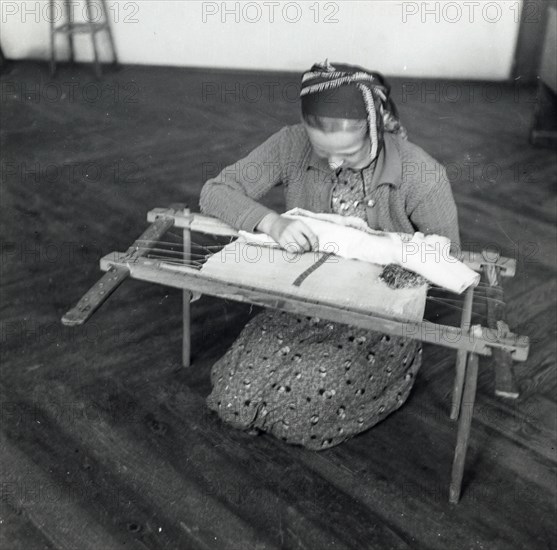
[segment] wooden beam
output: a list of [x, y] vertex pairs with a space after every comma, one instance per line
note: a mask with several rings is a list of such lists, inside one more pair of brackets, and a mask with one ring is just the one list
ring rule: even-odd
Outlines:
[[163, 216], [170, 215], [174, 217], [174, 226], [180, 228], [191, 228], [191, 231], [207, 234], [222, 236], [226, 236], [237, 237], [239, 233], [237, 230], [225, 223], [215, 218], [195, 213], [186, 214], [182, 212], [169, 213], [167, 208], [156, 208], [148, 212], [147, 217], [147, 221], [152, 222], [159, 216]]
[[284, 292], [264, 290], [249, 286], [233, 283], [214, 277], [208, 277], [200, 270], [185, 266], [177, 266], [150, 259], [138, 258], [130, 262], [120, 253], [115, 252], [101, 259], [101, 269], [106, 271], [112, 267], [128, 267], [132, 278], [209, 295], [286, 311], [297, 314], [310, 315], [371, 330], [384, 332], [439, 345], [453, 349], [462, 349], [482, 355], [491, 356], [493, 348], [505, 349], [513, 354], [513, 359], [517, 361], [526, 361], [529, 348], [529, 341], [527, 337], [510, 334], [502, 338], [496, 330], [480, 327], [467, 331], [460, 328], [426, 322], [408, 322], [403, 319], [381, 317], [362, 309], [341, 309], [332, 303], [304, 300]]
[[106, 300], [129, 275], [129, 269], [126, 264], [135, 260], [148, 252], [160, 238], [174, 223], [173, 217], [167, 216], [160, 216], [149, 227], [129, 248], [121, 259], [124, 264], [107, 270], [106, 274], [90, 288], [77, 304], [62, 317], [62, 323], [67, 326], [75, 326], [83, 324]]
[[[151, 222], [161, 215], [174, 217], [175, 227], [184, 228], [188, 227], [193, 231], [206, 234], [233, 237], [237, 237], [239, 233], [237, 230], [225, 223], [215, 218], [196, 213], [192, 213], [188, 215], [178, 211], [171, 211], [166, 208], [156, 208], [147, 213], [147, 220]], [[483, 266], [492, 265], [497, 266], [500, 270], [501, 276], [510, 277], [514, 276], [516, 271], [516, 263], [515, 259], [500, 256], [492, 251], [485, 251], [480, 252], [460, 251], [457, 258], [469, 267], [478, 272], [482, 272]]]
[[516, 273], [516, 259], [500, 256], [492, 251], [483, 250], [481, 253], [461, 250], [458, 256], [458, 259], [477, 272], [481, 272], [485, 266], [496, 266], [500, 271], [501, 276], [506, 277], [513, 277]]

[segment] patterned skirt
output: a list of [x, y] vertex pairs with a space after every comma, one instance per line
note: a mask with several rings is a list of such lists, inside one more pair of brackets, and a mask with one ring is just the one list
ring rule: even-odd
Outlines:
[[221, 419], [239, 429], [267, 432], [288, 443], [301, 445], [313, 450], [322, 450], [336, 445], [372, 427], [401, 406], [408, 397], [421, 364], [421, 342], [392, 336], [327, 321], [267, 309], [251, 319], [226, 354], [214, 364], [211, 373], [213, 389], [207, 400], [208, 407], [217, 412]]

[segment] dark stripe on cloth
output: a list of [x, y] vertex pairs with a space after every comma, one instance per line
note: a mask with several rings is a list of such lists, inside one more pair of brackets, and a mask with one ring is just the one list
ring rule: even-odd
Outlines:
[[302, 282], [312, 273], [319, 267], [325, 263], [330, 256], [332, 256], [332, 253], [325, 253], [322, 257], [311, 266], [299, 275], [293, 283], [294, 286], [301, 286]]

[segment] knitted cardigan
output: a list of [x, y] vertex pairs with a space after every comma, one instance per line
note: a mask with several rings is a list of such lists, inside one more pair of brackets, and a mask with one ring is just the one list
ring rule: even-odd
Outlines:
[[[215, 177], [206, 181], [200, 194], [200, 206], [203, 213], [216, 217], [236, 228], [253, 232], [263, 217], [273, 211], [257, 201], [276, 185], [283, 185], [287, 209], [299, 207], [315, 212], [331, 212], [332, 191], [338, 176], [328, 165], [327, 161], [315, 155], [303, 124], [283, 127], [244, 158], [225, 168]], [[449, 238], [454, 246], [460, 246], [457, 212], [449, 181], [444, 168], [434, 159], [417, 146], [397, 135], [385, 132], [384, 145], [375, 163], [362, 170], [366, 193], [365, 198], [368, 225], [373, 229], [410, 233], [438, 234]]]

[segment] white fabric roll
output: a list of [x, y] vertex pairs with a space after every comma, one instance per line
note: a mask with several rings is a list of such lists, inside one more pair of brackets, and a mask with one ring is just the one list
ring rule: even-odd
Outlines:
[[[449, 254], [450, 242], [447, 238], [436, 235], [426, 235], [418, 232], [413, 235], [390, 232], [382, 232], [371, 230], [361, 218], [343, 216], [335, 214], [318, 214], [297, 208], [284, 213], [284, 217], [301, 220], [317, 235], [319, 242], [319, 251], [333, 253], [341, 257], [360, 260], [379, 265], [397, 264], [422, 276], [434, 284], [459, 294], [472, 285], [476, 286], [479, 282], [480, 275]], [[262, 233], [248, 233], [240, 230], [240, 238], [249, 243], [265, 246], [279, 246], [270, 236]]]

